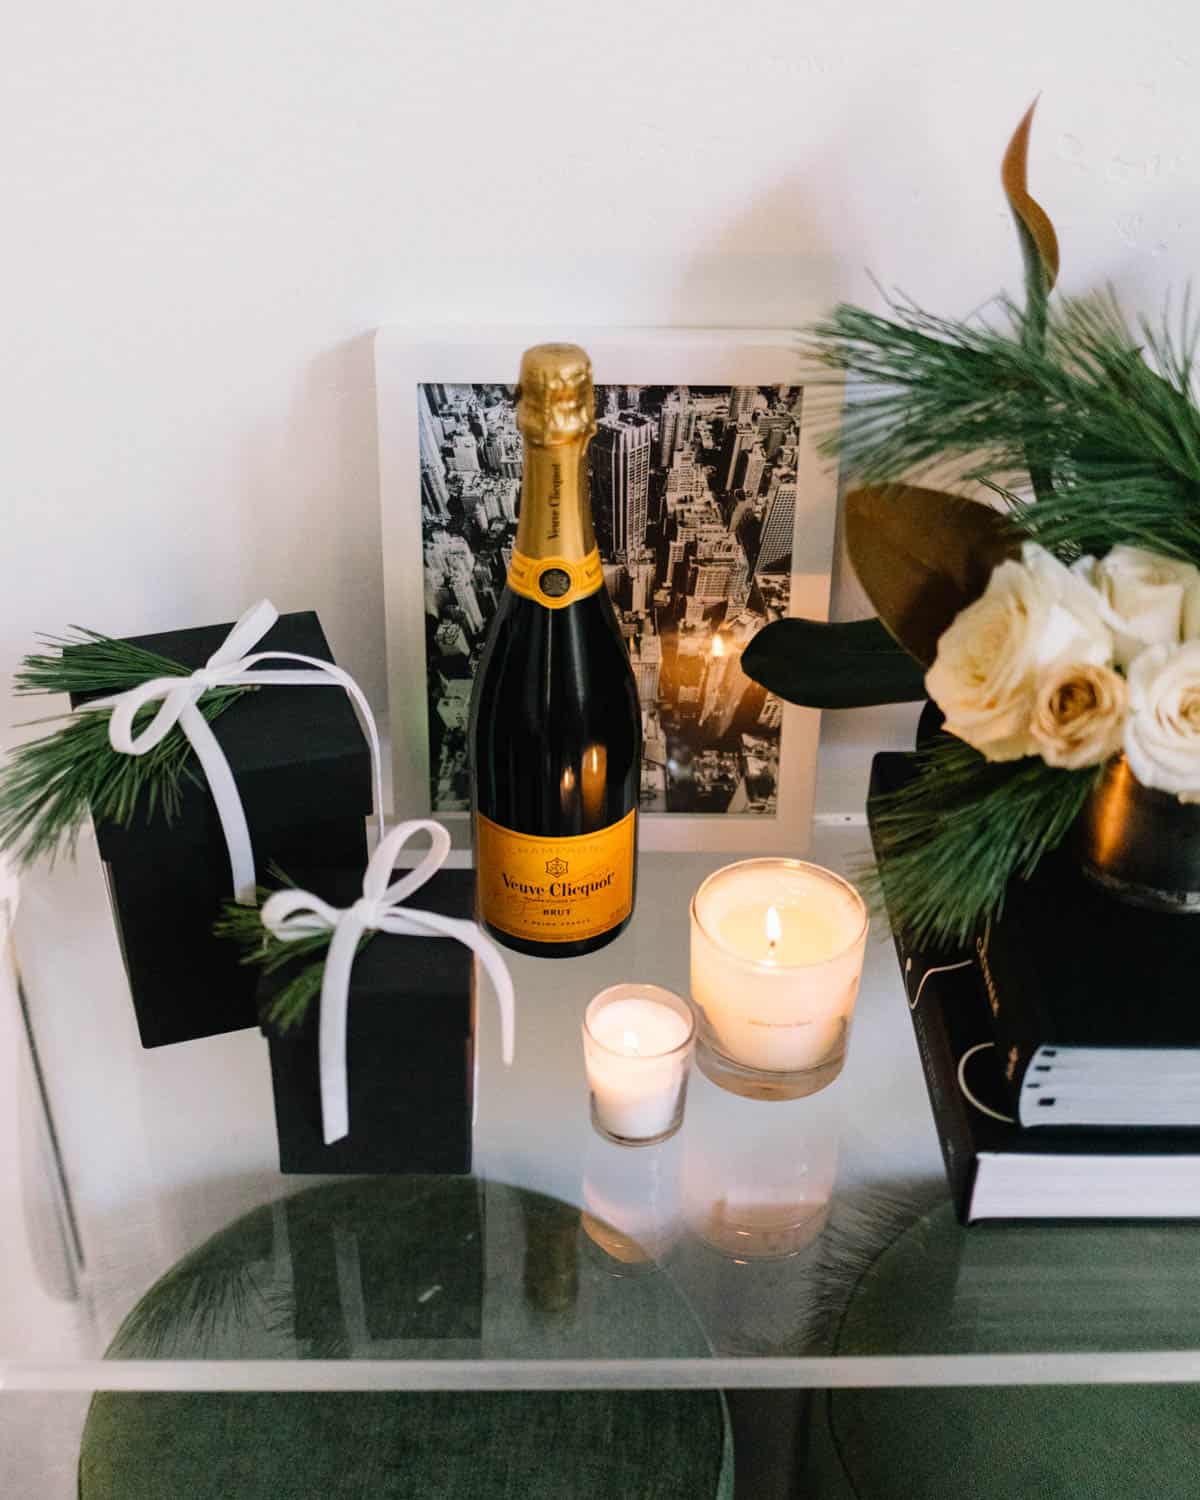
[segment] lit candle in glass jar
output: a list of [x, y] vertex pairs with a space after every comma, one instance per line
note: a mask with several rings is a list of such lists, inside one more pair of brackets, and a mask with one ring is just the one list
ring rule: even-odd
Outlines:
[[688, 1066], [694, 1039], [694, 1019], [688, 1003], [671, 992], [654, 985], [621, 984], [602, 991], [589, 1003], [583, 1026], [586, 1071], [590, 1090], [593, 1122], [600, 1133], [617, 1142], [651, 1143], [673, 1134], [682, 1120]]
[[861, 970], [868, 918], [861, 897], [849, 883], [821, 867], [794, 860], [757, 858], [723, 868], [700, 885], [692, 904], [691, 975], [700, 1037], [699, 1064], [706, 1074], [733, 1091], [766, 1098], [791, 1098], [815, 1091], [833, 1080], [841, 1068]]

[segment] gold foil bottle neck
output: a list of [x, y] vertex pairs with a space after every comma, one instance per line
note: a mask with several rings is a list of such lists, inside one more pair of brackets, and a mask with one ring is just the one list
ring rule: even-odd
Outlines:
[[523, 353], [517, 392], [517, 423], [527, 442], [537, 446], [547, 447], [588, 441], [595, 432], [595, 404], [591, 365], [587, 353], [576, 344], [550, 343], [532, 347]]

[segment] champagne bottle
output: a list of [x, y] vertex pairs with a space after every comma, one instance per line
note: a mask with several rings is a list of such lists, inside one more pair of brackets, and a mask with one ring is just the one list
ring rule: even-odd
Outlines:
[[633, 911], [641, 754], [641, 712], [629, 657], [604, 581], [588, 498], [587, 446], [595, 430], [593, 385], [588, 355], [575, 345], [547, 344], [525, 351], [519, 376], [517, 419], [526, 443], [518, 528], [506, 585], [475, 676], [470, 725], [474, 830], [480, 920], [499, 941], [518, 951], [543, 956], [573, 957], [603, 947], [625, 928]]

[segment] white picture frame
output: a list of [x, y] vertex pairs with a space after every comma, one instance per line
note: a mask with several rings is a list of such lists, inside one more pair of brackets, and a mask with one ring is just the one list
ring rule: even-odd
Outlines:
[[[383, 552], [394, 803], [397, 818], [431, 815], [418, 388], [422, 384], [514, 384], [522, 351], [531, 345], [568, 336], [588, 348], [597, 385], [774, 387], [805, 385], [797, 335], [785, 330], [693, 329], [421, 329], [385, 325], [375, 336]], [[641, 817], [640, 845], [645, 850], [804, 854], [810, 839], [820, 715], [817, 711], [784, 704], [775, 814], [648, 812]], [[818, 454], [814, 419], [803, 411], [797, 446], [795, 515], [788, 615], [827, 619], [837, 506], [836, 468]], [[437, 812], [460, 848], [470, 845], [469, 813]], [[826, 434], [837, 403], [823, 387], [821, 434]]]

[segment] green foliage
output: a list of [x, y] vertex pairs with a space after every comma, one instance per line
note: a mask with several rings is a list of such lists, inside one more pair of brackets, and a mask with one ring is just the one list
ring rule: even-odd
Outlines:
[[[1145, 546], [1200, 563], [1200, 417], [1190, 392], [1198, 331], [1186, 303], [1174, 329], [1168, 313], [1157, 328], [1144, 321], [1131, 328], [1109, 295], [1061, 303], [1049, 316], [1044, 343], [1024, 338], [1025, 316], [1008, 301], [998, 304], [1002, 325], [939, 318], [903, 301], [892, 304], [890, 318], [845, 305], [812, 329], [811, 353], [820, 365], [856, 378], [861, 386], [845, 410], [840, 434], [826, 443], [826, 451], [840, 453], [847, 470], [877, 484], [958, 460], [958, 479], [984, 481], [1009, 503], [1020, 529], [1061, 554], [1105, 550], [1119, 543]], [[1016, 493], [1031, 468], [1048, 476], [1035, 504]]]
[[[939, 619], [958, 610], [944, 555], [954, 541], [954, 516], [946, 517], [931, 560], [921, 546], [921, 514], [911, 505], [887, 509], [889, 485], [897, 498], [932, 469], [989, 487], [1007, 509], [1011, 535], [1034, 539], [1066, 560], [1126, 543], [1200, 564], [1200, 413], [1192, 397], [1198, 333], [1186, 298], [1179, 317], [1129, 325], [1111, 294], [1050, 304], [1060, 258], [1054, 226], [1026, 185], [1032, 106], [1010, 140], [1002, 165], [1002, 184], [1014, 217], [1025, 270], [1026, 306], [1000, 299], [990, 317], [959, 320], [938, 317], [901, 298], [883, 315], [845, 304], [809, 330], [808, 353], [850, 391], [839, 429], [823, 446], [871, 493], [857, 557], [848, 519], [851, 554], [873, 602], [897, 638], [926, 660], [940, 633]], [[874, 804], [876, 839], [891, 920], [918, 943], [967, 943], [981, 921], [1000, 912], [1009, 879], [1029, 875], [1043, 856], [1063, 841], [1100, 772], [1052, 769], [1036, 757], [996, 765], [962, 742], [945, 736], [924, 753], [917, 780]], [[966, 551], [992, 563], [973, 540]]]
[[[25, 865], [44, 855], [52, 857], [64, 844], [71, 852], [89, 813], [98, 821], [129, 825], [139, 811], [148, 821], [160, 808], [168, 821], [178, 813], [184, 775], [190, 775], [191, 746], [177, 726], [156, 747], [140, 757], [113, 751], [108, 738], [110, 710], [100, 709], [54, 716], [60, 727], [13, 750], [0, 770], [0, 848]], [[26, 656], [14, 680], [18, 693], [119, 693], [157, 676], [189, 676], [190, 668], [129, 643], [74, 627], [71, 636], [43, 639], [51, 651]], [[230, 688], [205, 693], [199, 711], [212, 722], [246, 689]], [[135, 731], [150, 721], [157, 708], [149, 704], [137, 714]]]
[[877, 618], [838, 624], [799, 619], [781, 619], [761, 628], [744, 651], [740, 664], [748, 676], [786, 701], [816, 708], [845, 708], [919, 700], [925, 696], [923, 669], [891, 636]]
[[[323, 979], [326, 953], [333, 936], [332, 930], [317, 931], [288, 941], [280, 940], [262, 922], [260, 908], [272, 893], [269, 888], [258, 887], [255, 906], [228, 903], [214, 928], [215, 935], [233, 942], [241, 951], [240, 964], [259, 966], [267, 976], [287, 967], [293, 970], [272, 998], [264, 1019], [283, 1034], [301, 1023], [314, 999], [319, 995]], [[375, 933], [363, 933], [355, 952], [360, 954]], [[285, 885], [289, 883], [282, 872], [273, 871]]]
[[969, 943], [983, 921], [1000, 915], [1009, 879], [1029, 877], [1043, 856], [1061, 844], [1101, 773], [1098, 767], [1075, 772], [1052, 768], [1036, 757], [994, 764], [962, 741], [943, 735], [920, 754], [918, 778], [907, 787], [873, 800], [872, 813], [879, 867], [865, 878], [877, 898], [885, 892], [890, 922], [916, 945], [963, 947]]

